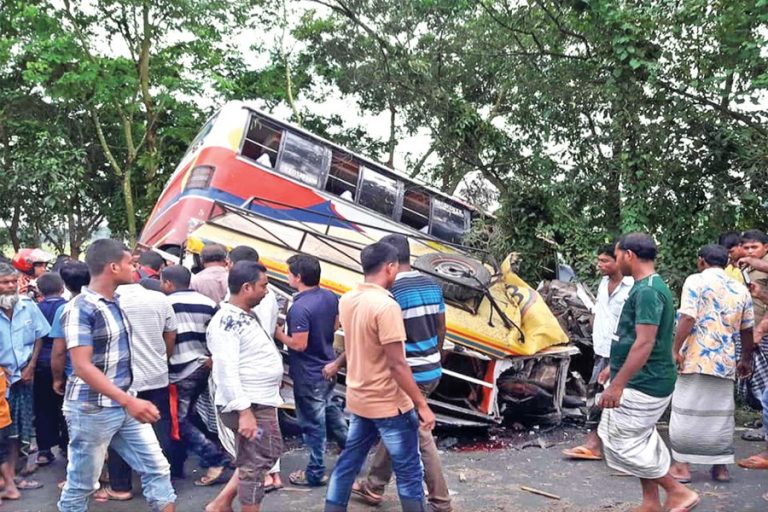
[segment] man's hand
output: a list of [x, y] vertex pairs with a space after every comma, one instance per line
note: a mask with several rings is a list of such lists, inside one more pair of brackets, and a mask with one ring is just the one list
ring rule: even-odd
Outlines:
[[610, 366], [606, 366], [598, 375], [597, 380], [599, 384], [604, 386], [610, 377]]
[[750, 377], [752, 373], [752, 360], [746, 361], [742, 359], [737, 365], [736, 370], [736, 374], [738, 378], [744, 379]]
[[420, 422], [420, 429], [427, 431], [430, 431], [434, 429], [436, 423], [436, 419], [434, 414], [429, 407], [425, 401], [422, 406], [417, 406], [417, 412]]
[[760, 259], [755, 257], [749, 256], [745, 256], [747, 257], [743, 257], [738, 260], [737, 265], [741, 268], [750, 267], [754, 267], [756, 262], [760, 262]]
[[340, 368], [336, 361], [334, 361], [325, 365], [322, 370], [322, 374], [325, 379], [330, 381], [336, 378]]
[[210, 357], [203, 362], [203, 366], [209, 369], [212, 369], [213, 365], [213, 361]]
[[678, 370], [682, 370], [684, 362], [684, 356], [678, 352], [674, 353], [674, 359], [677, 365], [678, 369]]
[[602, 394], [599, 401], [599, 406], [604, 409], [615, 408], [619, 406], [620, 402], [623, 392], [623, 388], [613, 383], [607, 387]]
[[239, 412], [238, 431], [239, 434], [249, 440], [255, 440], [257, 436], [257, 431], [258, 427], [256, 419], [250, 408], [249, 408]]
[[126, 404], [125, 407], [127, 413], [141, 423], [154, 423], [160, 419], [160, 413], [157, 407], [152, 403], [148, 401], [134, 397], [131, 397]]
[[66, 381], [63, 379], [55, 379], [53, 380], [53, 384], [52, 386], [55, 393], [61, 396], [63, 396], [65, 392]]
[[29, 364], [21, 371], [21, 381], [25, 383], [31, 383], [34, 378], [35, 369], [35, 365]]

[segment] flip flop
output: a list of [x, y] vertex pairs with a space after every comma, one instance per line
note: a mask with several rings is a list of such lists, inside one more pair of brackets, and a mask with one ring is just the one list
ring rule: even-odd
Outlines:
[[351, 493], [365, 503], [372, 506], [376, 506], [380, 505], [383, 501], [383, 496], [373, 493], [368, 486], [366, 482], [357, 482], [353, 485]]
[[132, 493], [128, 493], [128, 495], [119, 495], [114, 492], [111, 488], [107, 486], [102, 486], [93, 496], [94, 500], [101, 503], [105, 503], [109, 501], [130, 501], [133, 497]]
[[749, 430], [742, 432], [740, 438], [747, 441], [751, 441], [760, 442], [765, 441], [765, 435], [762, 430]]
[[313, 487], [318, 487], [327, 485], [329, 478], [324, 474], [321, 480], [318, 484], [313, 484], [308, 481], [304, 470], [297, 470], [289, 475], [288, 479], [291, 484], [296, 486]]
[[194, 486], [210, 486], [225, 483], [227, 479], [226, 476], [226, 471], [224, 467], [220, 467], [220, 472], [215, 476], [210, 474], [211, 468], [208, 469], [208, 472], [199, 479], [194, 482]]
[[768, 459], [763, 458], [756, 455], [754, 455], [744, 459], [737, 461], [737, 465], [742, 468], [758, 470], [768, 470]]
[[562, 450], [563, 455], [571, 459], [576, 460], [602, 460], [603, 457], [587, 447], [582, 445], [574, 448]]
[[676, 476], [670, 470], [669, 475], [673, 478], [678, 482], [682, 484], [687, 484], [692, 482], [692, 480], [691, 476], [686, 477], [682, 477]]
[[34, 490], [42, 488], [44, 485], [38, 481], [30, 480], [22, 480], [15, 485], [20, 490]]
[[671, 508], [668, 512], [688, 512], [692, 511], [695, 507], [699, 505], [701, 501], [701, 497], [697, 497], [694, 501], [687, 505], [680, 507]]

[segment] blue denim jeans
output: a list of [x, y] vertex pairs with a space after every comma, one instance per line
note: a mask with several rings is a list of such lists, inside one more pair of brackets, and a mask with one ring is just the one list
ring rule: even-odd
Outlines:
[[327, 436], [335, 440], [342, 450], [345, 447], [348, 429], [343, 413], [338, 403], [332, 400], [336, 380], [317, 383], [294, 383], [294, 391], [297, 419], [302, 431], [303, 440], [310, 453], [309, 461], [305, 472], [308, 483], [315, 486], [320, 485], [325, 473], [324, 455]]
[[65, 401], [63, 409], [70, 435], [68, 455], [67, 478], [58, 505], [59, 512], [86, 512], [88, 505], [88, 499], [99, 487], [99, 478], [110, 442], [113, 449], [140, 475], [144, 495], [152, 510], [158, 512], [177, 500], [170, 479], [170, 468], [151, 425], [140, 423], [128, 415], [122, 407], [105, 407], [79, 402]]
[[352, 414], [346, 446], [337, 461], [328, 486], [325, 507], [325, 512], [339, 512], [346, 511], [353, 483], [363, 464], [370, 449], [381, 439], [392, 459], [392, 463], [402, 510], [406, 512], [424, 512], [423, 469], [419, 453], [418, 429], [419, 421], [415, 409], [394, 417], [379, 419], [369, 419]]

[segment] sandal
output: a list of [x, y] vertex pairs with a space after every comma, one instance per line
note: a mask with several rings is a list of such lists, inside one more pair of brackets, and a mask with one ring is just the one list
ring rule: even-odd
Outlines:
[[33, 480], [26, 480], [24, 479], [17, 483], [16, 486], [19, 490], [36, 490], [41, 488], [45, 485], [37, 481]]
[[133, 495], [130, 491], [124, 492], [120, 492], [112, 490], [110, 486], [102, 486], [93, 496], [94, 501], [104, 503], [110, 501], [128, 501], [132, 499]]
[[193, 483], [196, 486], [210, 486], [225, 483], [227, 479], [225, 473], [225, 467], [211, 467], [207, 469], [207, 473]]
[[38, 466], [42, 467], [51, 464], [55, 460], [55, 456], [49, 451], [40, 451], [37, 455], [35, 463]]
[[688, 512], [692, 511], [695, 507], [699, 505], [701, 501], [701, 499], [698, 495], [697, 498], [692, 502], [686, 505], [669, 509], [669, 512]]
[[352, 494], [368, 505], [377, 506], [383, 502], [383, 496], [375, 493], [372, 491], [366, 482], [362, 481], [363, 482], [354, 482], [352, 489]]
[[602, 455], [585, 446], [584, 445], [569, 449], [562, 450], [562, 454], [571, 459], [578, 460], [601, 460], [603, 459]]
[[315, 484], [308, 481], [304, 470], [297, 470], [289, 475], [289, 481], [292, 485], [308, 487], [316, 487], [325, 486], [329, 480], [327, 476], [324, 474], [319, 483]]
[[760, 442], [765, 441], [765, 435], [762, 430], [752, 429], [754, 430], [748, 430], [743, 432], [740, 437], [746, 441], [753, 441]]

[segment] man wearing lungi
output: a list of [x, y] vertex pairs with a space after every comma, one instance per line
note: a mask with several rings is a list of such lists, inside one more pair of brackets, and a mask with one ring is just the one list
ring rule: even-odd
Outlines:
[[[672, 411], [669, 431], [672, 454], [675, 461], [670, 474], [683, 483], [691, 481], [689, 463], [712, 465], [711, 474], [713, 480], [723, 482], [730, 480], [727, 464], [734, 464], [734, 449], [735, 409], [734, 390], [735, 376], [746, 377], [751, 372], [754, 320], [751, 296], [745, 286], [726, 275], [724, 269], [728, 262], [728, 253], [725, 247], [712, 244], [703, 247], [698, 254], [697, 266], [700, 272], [687, 277], [683, 287], [673, 351], [680, 372], [672, 399]], [[740, 362], [736, 362], [736, 344], [740, 333], [742, 348]]]
[[[625, 303], [612, 342], [609, 367], [601, 375], [601, 382], [605, 382], [610, 374], [611, 381], [599, 401], [604, 413], [597, 431], [603, 443], [605, 460], [611, 468], [641, 478], [643, 502], [633, 512], [688, 512], [700, 502], [698, 494], [682, 485], [669, 474], [671, 459], [668, 451], [656, 428], [656, 424], [669, 404], [676, 380], [676, 368], [672, 353], [672, 344], [675, 310], [670, 290], [655, 270], [656, 244], [648, 234], [634, 233], [621, 237], [616, 248], [617, 261], [623, 274], [634, 277], [635, 283]], [[666, 491], [666, 499], [662, 508], [659, 486]]]

